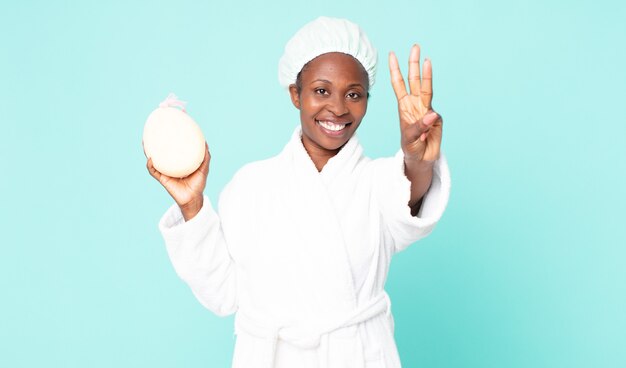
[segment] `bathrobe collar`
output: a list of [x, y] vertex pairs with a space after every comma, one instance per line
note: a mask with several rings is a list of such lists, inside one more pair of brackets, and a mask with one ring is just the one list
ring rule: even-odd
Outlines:
[[313, 176], [318, 177], [325, 185], [329, 185], [337, 178], [347, 176], [354, 170], [358, 162], [363, 156], [363, 150], [355, 133], [334, 157], [330, 158], [320, 173], [316, 167], [305, 148], [302, 142], [302, 132], [300, 124], [295, 129], [288, 144], [286, 146], [283, 152], [285, 154], [292, 154], [295, 161], [301, 164], [296, 167], [300, 175]]

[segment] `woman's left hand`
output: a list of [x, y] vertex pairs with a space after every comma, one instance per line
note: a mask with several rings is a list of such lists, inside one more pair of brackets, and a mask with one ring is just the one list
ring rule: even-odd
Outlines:
[[410, 93], [407, 92], [404, 80], [400, 70], [397, 58], [392, 51], [389, 55], [389, 64], [392, 85], [397, 98], [401, 132], [401, 144], [405, 157], [405, 161], [424, 162], [433, 162], [439, 158], [442, 135], [442, 120], [440, 115], [431, 108], [432, 94], [432, 67], [429, 59], [425, 60], [420, 79], [420, 49], [417, 44], [412, 47], [409, 60], [409, 83]]

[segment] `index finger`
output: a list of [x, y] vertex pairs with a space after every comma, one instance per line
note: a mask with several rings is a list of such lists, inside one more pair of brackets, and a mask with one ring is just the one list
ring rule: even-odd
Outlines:
[[150, 175], [158, 181], [160, 182], [162, 176], [163, 176], [154, 166], [151, 158], [148, 158], [146, 165], [147, 170], [149, 171]]
[[392, 51], [389, 54], [389, 66], [392, 86], [395, 94], [398, 100], [400, 100], [405, 97], [408, 93], [407, 94], [405, 83], [402, 76], [396, 55]]

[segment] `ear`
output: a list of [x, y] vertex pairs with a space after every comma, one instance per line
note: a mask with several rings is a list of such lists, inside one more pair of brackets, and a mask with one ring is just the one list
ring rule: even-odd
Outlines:
[[300, 109], [301, 105], [300, 104], [300, 97], [297, 88], [295, 84], [291, 84], [289, 87], [289, 92], [291, 99], [293, 105], [298, 109]]

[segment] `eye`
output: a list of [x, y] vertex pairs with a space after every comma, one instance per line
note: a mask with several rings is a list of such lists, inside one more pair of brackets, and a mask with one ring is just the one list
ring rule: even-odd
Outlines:
[[315, 90], [315, 91], [317, 94], [326, 95], [328, 94], [328, 91], [326, 89], [322, 88], [318, 88], [316, 89]]
[[347, 97], [351, 99], [356, 100], [360, 98], [361, 96], [361, 94], [356, 92], [351, 92], [347, 94]]

